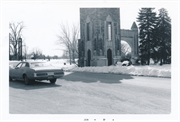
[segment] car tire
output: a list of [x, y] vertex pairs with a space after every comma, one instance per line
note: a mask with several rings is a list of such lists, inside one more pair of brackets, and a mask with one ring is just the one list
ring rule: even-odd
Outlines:
[[24, 77], [24, 81], [26, 85], [28, 85], [32, 83], [32, 82], [27, 76], [26, 74]]
[[9, 75], [9, 81], [12, 81], [12, 79]]
[[51, 79], [50, 81], [51, 83], [55, 83], [56, 81], [56, 79]]

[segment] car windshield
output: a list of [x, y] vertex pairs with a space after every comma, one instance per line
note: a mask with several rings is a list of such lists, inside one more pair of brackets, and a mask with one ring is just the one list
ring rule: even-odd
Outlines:
[[9, 61], [9, 66], [11, 66], [11, 68], [15, 68], [15, 66], [21, 61]]
[[30, 63], [30, 67], [33, 67], [31, 68], [36, 67], [45, 67], [50, 66], [52, 65], [46, 62], [32, 62], [34, 63]]

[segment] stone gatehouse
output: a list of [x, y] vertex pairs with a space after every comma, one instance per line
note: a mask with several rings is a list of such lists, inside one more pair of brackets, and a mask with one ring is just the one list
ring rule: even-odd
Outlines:
[[79, 62], [80, 66], [108, 66], [113, 64], [120, 60], [121, 56], [121, 37], [125, 41], [131, 46], [132, 52], [132, 57], [138, 57], [138, 31], [137, 27], [135, 23], [133, 23], [131, 30], [120, 30], [120, 9], [118, 8], [80, 8], [80, 38], [78, 41], [79, 58]]

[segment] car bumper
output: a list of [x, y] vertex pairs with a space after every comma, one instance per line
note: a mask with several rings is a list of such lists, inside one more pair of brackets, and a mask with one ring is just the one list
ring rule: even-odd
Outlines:
[[40, 76], [30, 77], [31, 80], [47, 80], [56, 79], [64, 76], [64, 74], [60, 74], [62, 75], [52, 75], [44, 76]]

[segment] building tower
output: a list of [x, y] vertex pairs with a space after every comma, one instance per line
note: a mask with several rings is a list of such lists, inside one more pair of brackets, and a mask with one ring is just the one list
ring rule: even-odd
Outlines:
[[132, 59], [131, 60], [133, 64], [137, 63], [135, 62], [139, 57], [139, 53], [138, 40], [138, 28], [135, 22], [133, 22], [131, 29], [131, 30], [133, 33], [133, 50]]
[[82, 66], [108, 66], [113, 64], [120, 60], [121, 50], [120, 39], [121, 41], [120, 28], [120, 9], [118, 8], [80, 8], [80, 39], [78, 40], [79, 58], [79, 64]]

